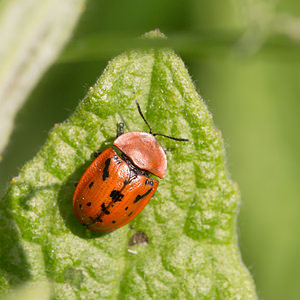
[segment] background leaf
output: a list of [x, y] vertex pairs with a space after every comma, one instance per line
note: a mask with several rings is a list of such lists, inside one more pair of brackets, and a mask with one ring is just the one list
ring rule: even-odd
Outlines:
[[12, 1], [8, 0], [2, 0], [0, 4], [0, 65], [1, 63], [0, 73], [0, 155], [9, 141], [9, 137], [13, 128], [15, 115], [26, 99], [33, 88], [45, 71], [53, 62], [56, 58], [65, 44], [69, 39], [76, 23], [84, 7], [85, 0], [67, 0], [62, 2], [55, 0], [16, 0]]
[[[14, 179], [1, 203], [1, 229], [2, 258], [1, 263], [2, 275], [1, 279], [3, 291], [19, 282], [40, 280], [48, 278], [53, 282], [56, 297], [62, 299], [84, 298], [89, 299], [99, 298], [106, 299], [152, 298], [243, 299], [256, 299], [252, 280], [240, 259], [235, 232], [235, 215], [238, 203], [237, 187], [231, 182], [225, 169], [222, 140], [219, 132], [214, 128], [210, 114], [196, 92], [182, 61], [169, 49], [144, 49], [127, 51], [111, 61], [103, 74], [70, 118], [52, 130], [46, 143], [34, 159], [23, 167], [18, 177]], [[192, 143], [182, 143], [161, 139], [161, 144], [168, 149], [168, 170], [155, 196], [140, 215], [128, 225], [108, 234], [93, 233], [83, 228], [75, 218], [72, 208], [72, 197], [74, 184], [91, 161], [91, 152], [111, 146], [114, 139], [117, 122], [123, 120], [127, 130], [145, 130], [145, 125], [138, 116], [134, 101], [137, 97], [149, 123], [156, 129], [166, 134], [190, 138]], [[128, 240], [137, 231], [145, 232], [150, 242], [146, 245], [135, 245], [128, 251]]]

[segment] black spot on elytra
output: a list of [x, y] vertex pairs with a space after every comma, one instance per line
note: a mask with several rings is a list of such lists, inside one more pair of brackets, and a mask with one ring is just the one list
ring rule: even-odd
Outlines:
[[92, 203], [90, 202], [89, 201], [86, 205], [90, 207]]
[[125, 209], [126, 211], [128, 209], [128, 205]]
[[112, 221], [112, 223], [116, 223], [116, 221]]
[[124, 196], [121, 192], [117, 190], [113, 190], [110, 195], [111, 199], [112, 197], [113, 202], [121, 201]]
[[99, 215], [94, 221], [93, 223], [96, 221], [101, 223], [104, 221], [100, 218], [103, 216]]
[[79, 208], [81, 209], [82, 208], [82, 204], [79, 204]]
[[101, 204], [101, 209], [104, 214], [109, 215], [110, 213], [104, 203]]
[[145, 185], [148, 185], [153, 186], [153, 181], [149, 179], [146, 179], [145, 181]]
[[105, 162], [105, 166], [103, 171], [103, 175], [102, 177], [104, 182], [109, 176], [109, 167], [111, 160], [109, 157]]
[[89, 185], [89, 189], [91, 189], [94, 184], [94, 182], [91, 182]]
[[153, 188], [149, 189], [146, 193], [142, 195], [138, 195], [134, 201], [133, 203], [135, 203], [147, 196], [152, 190], [152, 189]]
[[130, 212], [128, 216], [131, 216], [133, 212], [134, 211]]

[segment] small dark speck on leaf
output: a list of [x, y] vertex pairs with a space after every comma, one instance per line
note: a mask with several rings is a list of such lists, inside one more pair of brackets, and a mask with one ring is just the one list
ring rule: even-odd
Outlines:
[[131, 247], [138, 244], [139, 245], [147, 245], [149, 241], [148, 237], [145, 233], [141, 231], [137, 231], [137, 232], [133, 234], [130, 238], [129, 243], [128, 241], [128, 246]]

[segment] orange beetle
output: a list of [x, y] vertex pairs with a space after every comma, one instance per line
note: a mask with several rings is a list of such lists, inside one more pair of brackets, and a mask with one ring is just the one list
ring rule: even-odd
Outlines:
[[101, 153], [97, 157], [84, 173], [77, 186], [73, 198], [73, 207], [75, 214], [79, 222], [91, 230], [99, 232], [106, 232], [114, 230], [124, 225], [136, 217], [145, 206], [153, 195], [158, 186], [159, 182], [149, 177], [149, 172], [161, 178], [164, 176], [167, 165], [167, 159], [164, 151], [154, 136], [159, 135], [179, 141], [190, 141], [185, 139], [171, 137], [158, 133], [152, 133], [152, 130], [142, 113], [138, 102], [136, 101], [138, 111], [150, 130], [150, 133], [140, 132], [131, 132], [123, 133], [124, 127], [124, 123], [119, 123], [120, 127], [116, 139], [113, 144], [122, 152], [121, 157], [116, 153], [114, 149], [110, 148]]

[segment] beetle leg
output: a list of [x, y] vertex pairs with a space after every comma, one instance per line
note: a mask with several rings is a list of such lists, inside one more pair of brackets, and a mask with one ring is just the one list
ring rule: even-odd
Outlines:
[[94, 157], [96, 158], [103, 152], [101, 151], [95, 151], [94, 153]]
[[119, 122], [118, 124], [117, 133], [117, 137], [118, 137], [124, 133], [124, 123], [123, 122]]
[[136, 179], [138, 176], [135, 172], [130, 172], [130, 176], [128, 182], [127, 180], [127, 184]]
[[132, 169], [129, 169], [128, 175], [128, 179], [126, 179], [123, 183], [124, 185], [123, 189], [127, 184], [131, 183], [132, 180], [136, 179], [138, 175], [137, 175], [136, 171], [135, 173]]

